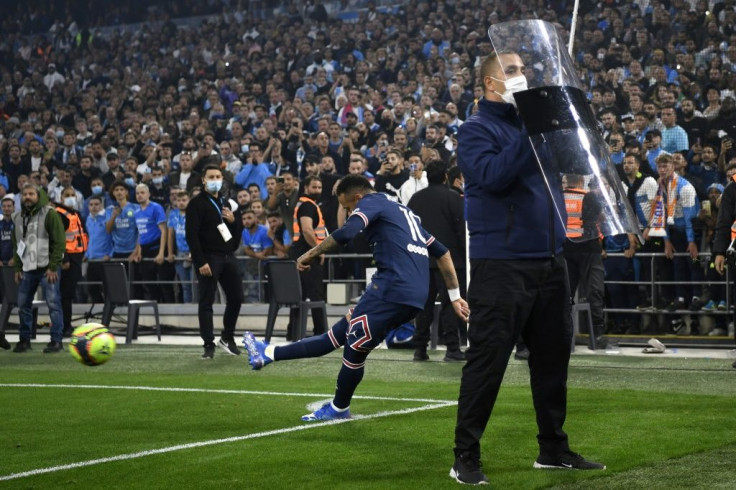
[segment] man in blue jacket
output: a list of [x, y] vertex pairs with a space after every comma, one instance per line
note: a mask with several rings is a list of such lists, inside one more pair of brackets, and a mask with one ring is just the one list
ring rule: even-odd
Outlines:
[[563, 426], [566, 413], [566, 386], [571, 340], [569, 287], [562, 250], [565, 239], [565, 230], [554, 209], [565, 209], [561, 191], [553, 199], [547, 188], [525, 129], [517, 113], [513, 93], [527, 89], [523, 62], [516, 53], [491, 54], [482, 64], [480, 73], [485, 97], [478, 102], [479, 110], [460, 127], [458, 135], [458, 165], [464, 174], [470, 247], [471, 282], [468, 293], [471, 315], [468, 335], [469, 343], [460, 389], [454, 451], [456, 459], [449, 475], [461, 483], [488, 484], [480, 463], [480, 438], [490, 418], [510, 355], [520, 334], [530, 351], [529, 364], [533, 399], [537, 416], [539, 451], [534, 468], [605, 469], [604, 465], [588, 461], [570, 450]]

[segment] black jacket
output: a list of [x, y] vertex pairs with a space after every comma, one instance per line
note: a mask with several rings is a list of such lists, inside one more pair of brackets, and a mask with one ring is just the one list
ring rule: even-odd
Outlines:
[[[421, 220], [424, 228], [449, 249], [455, 268], [460, 269], [465, 269], [465, 237], [464, 202], [462, 197], [457, 192], [453, 191], [443, 184], [431, 184], [426, 188], [421, 190], [414, 194], [407, 205]], [[436, 267], [436, 259], [431, 259], [430, 263], [431, 267]]]
[[208, 193], [204, 191], [191, 199], [186, 210], [186, 239], [190, 249], [194, 265], [198, 268], [208, 262], [206, 256], [211, 254], [218, 255], [232, 254], [240, 244], [243, 227], [242, 222], [236, 218], [233, 223], [225, 222], [232, 236], [228, 243], [224, 241], [217, 227], [222, 221], [221, 212], [224, 203], [224, 207], [231, 208], [227, 200], [214, 198]]

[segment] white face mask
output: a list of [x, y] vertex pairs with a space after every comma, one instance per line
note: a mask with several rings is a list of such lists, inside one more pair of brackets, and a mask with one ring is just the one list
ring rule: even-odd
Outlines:
[[497, 94], [507, 103], [511, 104], [516, 108], [516, 102], [513, 96], [514, 93], [527, 90], [528, 89], [527, 80], [523, 74], [522, 75], [505, 80], [501, 80], [491, 77], [493, 79], [505, 83], [506, 90], [503, 94], [493, 91]]
[[74, 197], [65, 197], [63, 201], [64, 205], [67, 207], [71, 208], [75, 208], [76, 202], [76, 198]]

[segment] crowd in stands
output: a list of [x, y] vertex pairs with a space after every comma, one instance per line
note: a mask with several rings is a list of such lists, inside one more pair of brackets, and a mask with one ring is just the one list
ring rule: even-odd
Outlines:
[[[121, 204], [130, 207], [134, 230], [138, 184], [148, 184], [151, 200], [166, 211], [167, 249], [155, 262], [160, 280], [192, 280], [182, 222], [187, 200], [201, 190], [200, 170], [212, 162], [222, 167], [228, 192], [245, 226], [241, 254], [251, 257], [285, 256], [291, 239], [294, 210], [303, 178], [315, 174], [323, 180], [322, 206], [328, 231], [338, 228], [342, 219], [332, 191], [340, 175], [363, 173], [381, 191], [404, 203], [427, 184], [424, 165], [438, 158], [455, 167], [456, 133], [483, 94], [478, 79], [479, 62], [493, 50], [487, 34], [489, 24], [511, 20], [540, 18], [557, 25], [563, 38], [570, 36], [573, 1], [503, 0], [412, 1], [382, 5], [361, 0], [324, 3], [317, 0], [302, 2], [169, 1], [127, 2], [32, 2], [6, 6], [0, 27], [0, 199], [11, 193], [16, 210], [20, 210], [19, 190], [26, 181], [44, 187], [52, 200], [80, 211], [90, 235], [89, 262], [103, 260], [129, 251], [137, 237], [121, 237], [98, 222], [118, 219]], [[658, 274], [670, 269], [675, 280], [707, 280], [709, 248], [721, 193], [736, 171], [736, 117], [734, 92], [736, 84], [736, 11], [733, 0], [677, 0], [630, 2], [608, 0], [601, 2], [581, 1], [572, 57], [624, 183], [628, 185], [643, 229], [650, 225], [639, 189], [643, 178], [651, 175], [646, 200], [652, 201], [659, 183], [658, 157], [671, 156], [676, 173], [695, 190], [691, 200], [679, 199], [675, 215], [697, 247], [698, 261], [657, 260]], [[631, 285], [615, 306], [718, 310], [728, 304], [720, 287], [631, 294]], [[542, 62], [526, 38], [516, 40], [529, 79], [540, 76]], [[638, 324], [623, 314], [614, 328], [637, 333]], [[191, 289], [178, 287], [166, 298], [191, 301]], [[449, 184], [462, 193], [462, 176], [454, 169]], [[644, 268], [632, 261], [630, 277], [640, 278]], [[76, 202], [60, 197], [67, 187], [73, 188]], [[614, 242], [605, 246], [611, 254], [624, 250]], [[246, 278], [258, 272], [244, 266]], [[135, 31], [124, 27], [139, 22]]]

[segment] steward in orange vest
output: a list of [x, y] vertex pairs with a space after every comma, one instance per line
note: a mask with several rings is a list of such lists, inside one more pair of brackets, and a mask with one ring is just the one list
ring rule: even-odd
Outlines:
[[306, 202], [313, 204], [317, 210], [318, 220], [317, 224], [313, 226], [314, 234], [317, 244], [320, 244], [323, 240], [327, 238], [327, 231], [321, 210], [318, 204], [312, 199], [306, 196], [302, 196], [296, 205], [293, 216], [293, 242], [298, 242], [301, 238], [301, 227], [297, 216], [299, 212], [300, 207]]
[[66, 225], [65, 230], [66, 244], [65, 251], [67, 254], [78, 253], [83, 253], [87, 250], [89, 238], [83, 226], [80, 215], [75, 211], [69, 211], [65, 206], [57, 205], [55, 209], [62, 217], [62, 222]]
[[[60, 284], [60, 289], [62, 312], [64, 322], [63, 333], [65, 337], [70, 335], [74, 327], [72, 323], [72, 306], [76, 293], [76, 285], [82, 277], [82, 264], [84, 253], [87, 249], [89, 239], [79, 214], [74, 209], [67, 205], [56, 204], [55, 210], [59, 213], [65, 229], [65, 252], [61, 267]], [[68, 199], [72, 199], [71, 195]]]

